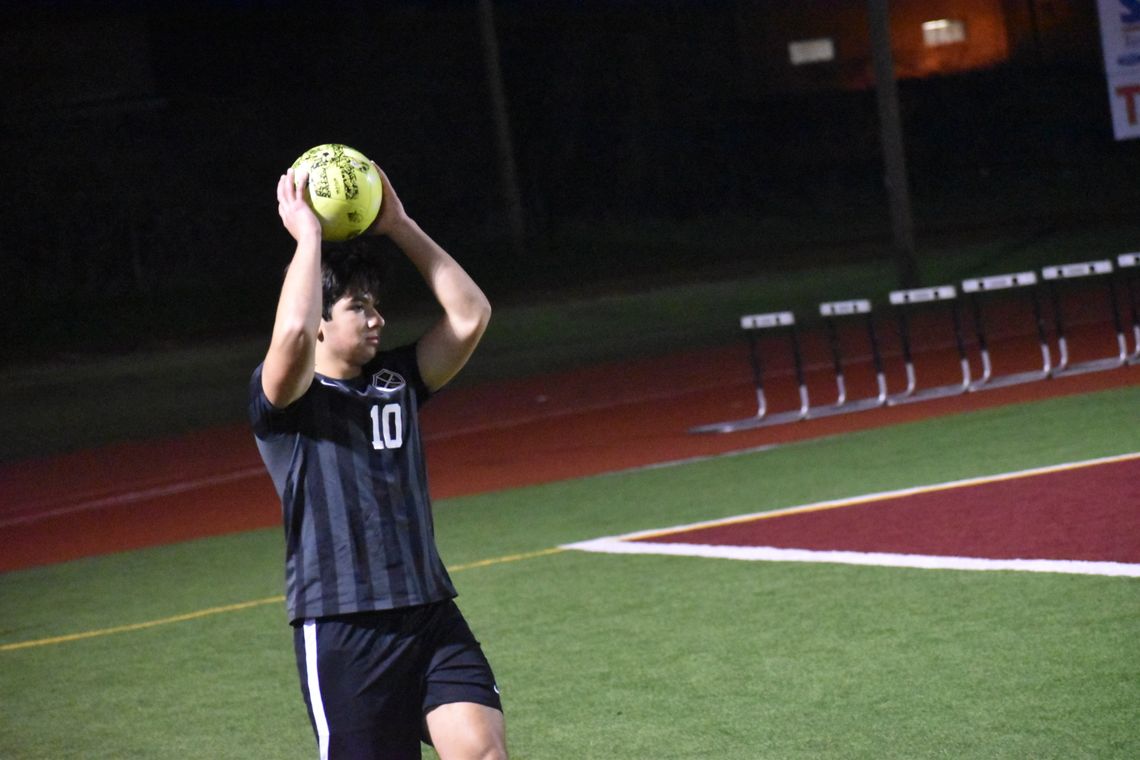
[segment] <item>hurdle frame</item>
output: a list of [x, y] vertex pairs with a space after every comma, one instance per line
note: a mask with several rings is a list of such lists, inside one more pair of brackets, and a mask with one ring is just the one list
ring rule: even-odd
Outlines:
[[[887, 397], [887, 404], [891, 406], [956, 395], [966, 392], [971, 382], [970, 368], [962, 333], [961, 317], [958, 306], [957, 291], [954, 285], [940, 285], [929, 287], [891, 291], [888, 299], [895, 308], [907, 381], [905, 390]], [[906, 316], [906, 307], [915, 305], [946, 302], [951, 313], [962, 378], [960, 382], [927, 388], [919, 390], [917, 386], [917, 373], [911, 348], [909, 322]]]
[[[810, 402], [804, 375], [801, 349], [795, 316], [790, 310], [758, 314], [745, 315], [740, 318], [740, 326], [748, 338], [750, 364], [752, 371], [758, 411], [751, 417], [690, 427], [689, 433], [729, 433], [799, 421], [807, 418]], [[758, 353], [756, 330], [787, 328], [792, 348], [795, 374], [800, 400], [799, 409], [770, 414], [764, 390], [763, 363]]]
[[[968, 390], [972, 392], [1047, 379], [1052, 369], [1052, 364], [1044, 318], [1038, 293], [1038, 278], [1033, 270], [962, 280], [962, 292], [969, 295], [983, 375], [969, 384]], [[981, 302], [983, 294], [1011, 290], [1017, 288], [1028, 292], [1032, 307], [1042, 361], [1042, 369], [994, 376], [985, 325], [985, 318]]]
[[[1111, 276], [1114, 270], [1111, 260], [1104, 259], [1043, 267], [1042, 276], [1048, 284], [1053, 308], [1056, 336], [1058, 347], [1058, 361], [1051, 372], [1051, 378], [1114, 369], [1125, 365], [1128, 353], [1115, 292]], [[1118, 355], [1078, 362], [1074, 364], [1070, 362], [1067, 338], [1065, 334], [1064, 315], [1057, 283], [1093, 276], [1105, 276], [1118, 346]]]
[[[807, 415], [808, 419], [867, 410], [884, 406], [888, 395], [884, 370], [873, 319], [870, 299], [852, 299], [844, 301], [826, 302], [819, 304], [819, 311], [824, 320], [830, 347], [836, 383], [837, 397], [835, 403], [810, 408]], [[878, 392], [876, 396], [853, 400], [848, 400], [841, 344], [834, 320], [838, 317], [863, 315], [870, 347]]]
[[1127, 300], [1132, 321], [1131, 328], [1133, 339], [1133, 351], [1127, 356], [1127, 363], [1131, 365], [1140, 364], [1140, 305], [1137, 298], [1134, 285], [1140, 279], [1137, 275], [1140, 271], [1140, 253], [1136, 252], [1118, 254], [1117, 261], [1117, 268]]

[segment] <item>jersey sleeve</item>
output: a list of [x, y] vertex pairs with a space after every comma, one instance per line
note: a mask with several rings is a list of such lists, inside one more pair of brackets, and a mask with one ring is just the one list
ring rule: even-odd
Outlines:
[[255, 436], [264, 439], [278, 433], [285, 432], [289, 429], [289, 421], [294, 418], [300, 399], [284, 409], [278, 409], [272, 405], [265, 394], [262, 383], [262, 376], [263, 364], [259, 364], [255, 369], [251, 377], [248, 392], [248, 414]]

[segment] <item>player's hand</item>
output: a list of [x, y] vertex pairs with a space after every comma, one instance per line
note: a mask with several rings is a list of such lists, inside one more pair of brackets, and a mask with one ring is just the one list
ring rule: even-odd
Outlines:
[[280, 177], [277, 189], [278, 211], [285, 228], [295, 240], [300, 241], [305, 238], [321, 238], [321, 228], [318, 218], [307, 201], [308, 187], [308, 173], [305, 169], [295, 174], [294, 169], [290, 168]]
[[403, 205], [387, 176], [373, 160], [371, 165], [378, 173], [382, 182], [382, 198], [380, 210], [377, 219], [365, 234], [382, 235], [389, 235], [407, 220], [407, 215]]

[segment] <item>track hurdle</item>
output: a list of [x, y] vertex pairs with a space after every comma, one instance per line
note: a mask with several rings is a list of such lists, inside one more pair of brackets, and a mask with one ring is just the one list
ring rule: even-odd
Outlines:
[[[882, 361], [874, 326], [870, 301], [865, 299], [821, 303], [819, 307], [820, 313], [825, 321], [832, 357], [837, 389], [837, 400], [832, 404], [809, 408], [807, 418], [816, 418], [835, 414], [853, 412], [876, 408], [886, 404], [887, 390]], [[848, 400], [841, 345], [835, 321], [837, 317], [863, 315], [876, 377], [878, 392], [877, 396], [854, 400]]]
[[1140, 364], [1140, 308], [1136, 293], [1136, 285], [1140, 278], [1140, 253], [1133, 252], [1118, 255], [1118, 270], [1122, 273], [1121, 277], [1129, 305], [1132, 324], [1131, 326], [1134, 348], [1127, 360], [1129, 364]]
[[[1038, 279], [1033, 271], [991, 276], [983, 278], [963, 280], [962, 292], [969, 295], [982, 365], [982, 376], [969, 384], [969, 391], [975, 391], [1046, 379], [1052, 370], [1050, 351], [1037, 287]], [[1013, 290], [1027, 293], [1032, 305], [1042, 363], [1041, 369], [994, 376], [982, 303], [984, 295]]]
[[[970, 384], [970, 369], [963, 340], [961, 322], [957, 301], [957, 290], [952, 284], [932, 287], [893, 291], [889, 295], [890, 302], [895, 308], [908, 386], [903, 391], [887, 398], [888, 405], [895, 405], [965, 393]], [[931, 387], [918, 390], [917, 374], [911, 347], [910, 327], [906, 312], [911, 306], [945, 302], [951, 314], [962, 377], [961, 382]]]
[[[1043, 279], [1048, 283], [1052, 302], [1059, 353], [1058, 363], [1051, 371], [1052, 377], [1111, 369], [1123, 366], [1127, 360], [1127, 348], [1114, 290], [1110, 276], [1114, 270], [1111, 260], [1097, 260], [1046, 267], [1042, 270]], [[1116, 355], [1074, 363], [1070, 362], [1069, 348], [1065, 331], [1065, 320], [1059, 292], [1059, 284], [1094, 276], [1102, 276], [1107, 286], [1113, 321], [1116, 332], [1118, 351]]]
[[[810, 404], [803, 371], [802, 356], [795, 318], [792, 312], [785, 311], [742, 316], [739, 324], [748, 337], [750, 363], [752, 370], [758, 408], [756, 414], [747, 418], [697, 426], [690, 429], [689, 433], [728, 433], [803, 420], [807, 416]], [[770, 414], [764, 390], [763, 364], [758, 345], [757, 330], [785, 329], [790, 341], [800, 401], [799, 409]]]

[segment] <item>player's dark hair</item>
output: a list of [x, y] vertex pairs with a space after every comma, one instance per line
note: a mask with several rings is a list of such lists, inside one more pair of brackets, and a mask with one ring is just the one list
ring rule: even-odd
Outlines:
[[378, 299], [387, 273], [384, 256], [369, 238], [358, 238], [342, 243], [324, 243], [322, 247], [322, 318], [330, 320], [332, 306], [348, 292], [367, 293]]

